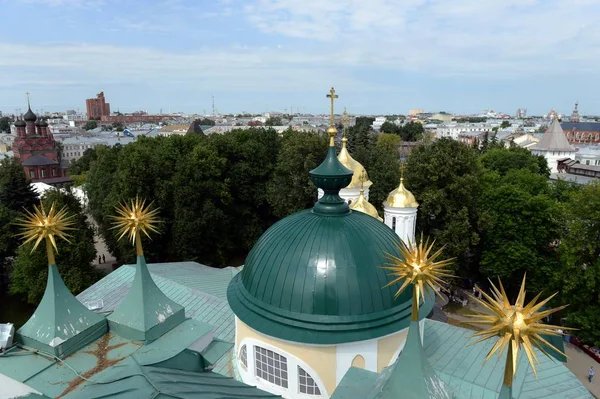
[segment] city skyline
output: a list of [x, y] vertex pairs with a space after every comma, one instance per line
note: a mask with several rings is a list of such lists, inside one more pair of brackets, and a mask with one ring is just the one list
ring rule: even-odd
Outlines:
[[593, 20], [600, 7], [597, 0], [576, 0], [569, 3], [547, 0], [507, 1], [497, 4], [468, 0], [447, 3], [440, 0], [372, 1], [265, 0], [261, 1], [221, 0], [209, 5], [186, 0], [116, 2], [111, 0], [0, 0], [1, 13], [19, 17], [6, 19], [0, 28], [0, 77], [0, 110], [9, 113], [26, 108], [25, 91], [32, 92], [32, 108], [48, 110], [85, 109], [85, 100], [104, 90], [113, 111], [211, 113], [213, 94], [218, 111], [225, 113], [283, 111], [292, 107], [308, 113], [321, 114], [326, 102], [324, 89], [333, 85], [341, 96], [337, 106], [354, 114], [406, 114], [410, 108], [458, 113], [479, 113], [488, 108], [514, 115], [517, 108], [528, 108], [528, 114], [544, 115], [552, 108], [569, 115], [577, 100], [582, 114], [600, 114], [600, 101], [594, 95], [600, 86], [593, 67], [600, 59], [599, 34]]

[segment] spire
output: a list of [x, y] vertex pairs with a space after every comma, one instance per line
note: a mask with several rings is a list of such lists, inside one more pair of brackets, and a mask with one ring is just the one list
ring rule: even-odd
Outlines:
[[350, 204], [350, 209], [361, 212], [365, 213], [379, 220], [380, 221], [384, 221], [379, 215], [376, 208], [370, 203], [368, 201], [364, 194], [364, 182], [367, 178], [366, 177], [366, 171], [363, 170], [363, 173], [361, 177], [361, 187], [359, 197], [355, 201]]
[[405, 164], [403, 161], [400, 166], [400, 171], [401, 177], [399, 186], [389, 194], [385, 203], [386, 206], [394, 208], [415, 208], [419, 206], [419, 205], [414, 196], [410, 191], [405, 188], [404, 183], [404, 172]]
[[552, 120], [550, 125], [542, 137], [539, 143], [533, 148], [534, 150], [547, 151], [572, 152], [576, 150], [569, 144], [569, 143], [559, 122], [557, 118]]
[[425, 298], [425, 288], [436, 293], [442, 283], [442, 278], [451, 277], [445, 269], [453, 260], [446, 260], [436, 261], [442, 250], [438, 250], [430, 256], [434, 243], [429, 244], [429, 239], [424, 244], [422, 236], [419, 245], [401, 242], [400, 251], [401, 258], [388, 254], [389, 264], [383, 268], [391, 271], [392, 281], [384, 287], [403, 281], [402, 285], [396, 294], [396, 298], [411, 284], [413, 289], [412, 298], [411, 320], [407, 338], [403, 349], [394, 364], [383, 371], [378, 379], [376, 386], [377, 393], [370, 397], [380, 399], [392, 399], [401, 397], [420, 398], [449, 399], [453, 397], [451, 391], [437, 375], [427, 359], [422, 345], [419, 318], [419, 297]]
[[327, 154], [325, 160], [316, 168], [310, 171], [310, 176], [315, 186], [323, 190], [324, 194], [313, 207], [313, 212], [320, 214], [334, 216], [345, 215], [349, 213], [349, 208], [347, 204], [339, 195], [339, 191], [350, 183], [353, 175], [353, 171], [345, 167], [338, 159], [335, 148], [334, 138], [337, 134], [337, 130], [334, 125], [334, 100], [339, 97], [335, 93], [335, 89], [332, 87], [327, 97], [331, 99], [331, 117], [330, 126], [327, 130], [330, 140]]
[[35, 205], [33, 213], [28, 211], [26, 217], [20, 220], [19, 225], [24, 229], [20, 235], [25, 240], [23, 244], [34, 242], [32, 252], [36, 249], [41, 241], [45, 241], [48, 263], [48, 274], [46, 288], [42, 299], [33, 315], [18, 331], [16, 335], [21, 344], [63, 358], [75, 352], [107, 332], [107, 324], [105, 319], [100, 315], [89, 310], [76, 299], [65, 285], [58, 271], [55, 260], [54, 251], [59, 252], [55, 241], [59, 238], [68, 241], [69, 236], [68, 231], [72, 229], [72, 217], [67, 214], [66, 207], [57, 212], [53, 203], [49, 212], [46, 212], [42, 204], [39, 208]]
[[143, 251], [141, 240], [142, 233], [149, 237], [149, 232], [157, 232], [158, 218], [158, 209], [150, 210], [151, 206], [145, 206], [145, 201], [136, 197], [129, 205], [124, 202], [117, 210], [118, 216], [114, 217], [114, 228], [119, 230], [119, 239], [127, 236], [135, 246], [137, 258], [136, 273], [131, 287], [127, 295], [115, 310], [108, 318], [109, 324], [112, 331], [125, 338], [133, 340], [150, 342], [155, 340], [181, 323], [185, 320], [184, 308], [170, 299], [157, 287], [148, 270]]

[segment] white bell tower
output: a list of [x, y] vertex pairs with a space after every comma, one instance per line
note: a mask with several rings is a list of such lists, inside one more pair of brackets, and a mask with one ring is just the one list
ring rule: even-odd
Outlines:
[[401, 177], [399, 186], [389, 194], [384, 204], [384, 223], [393, 230], [398, 235], [400, 239], [406, 243], [410, 242], [415, 244], [415, 235], [418, 207], [419, 205], [412, 193], [405, 188], [403, 174], [404, 164], [401, 165]]

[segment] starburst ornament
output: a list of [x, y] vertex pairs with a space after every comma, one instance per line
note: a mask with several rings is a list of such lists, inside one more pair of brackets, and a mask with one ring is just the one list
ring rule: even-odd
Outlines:
[[542, 334], [558, 336], [562, 334], [557, 330], [570, 330], [570, 328], [541, 323], [541, 320], [554, 313], [566, 307], [566, 305], [547, 310], [541, 310], [556, 294], [556, 293], [538, 303], [541, 292], [525, 305], [525, 285], [526, 277], [524, 276], [516, 302], [513, 306], [509, 301], [501, 281], [499, 279], [499, 289], [491, 282], [491, 296], [476, 287], [482, 294], [482, 300], [471, 295], [471, 299], [483, 307], [487, 312], [478, 311], [474, 314], [469, 316], [469, 323], [483, 326], [487, 328], [474, 334], [473, 337], [480, 337], [474, 344], [496, 337], [501, 336], [490, 350], [485, 360], [486, 363], [496, 352], [500, 357], [508, 347], [508, 352], [503, 383], [511, 388], [513, 379], [516, 373], [519, 351], [522, 347], [537, 379], [535, 364], [540, 364], [534, 349], [534, 346], [547, 356], [550, 357], [543, 344], [559, 353], [564, 354], [542, 337]]
[[390, 275], [395, 278], [383, 287], [385, 288], [403, 281], [403, 283], [396, 293], [394, 298], [397, 298], [411, 283], [414, 287], [413, 294], [411, 320], [418, 320], [419, 304], [419, 296], [425, 301], [425, 289], [429, 288], [439, 295], [438, 289], [444, 284], [443, 278], [453, 277], [449, 272], [447, 268], [455, 259], [438, 260], [443, 251], [443, 247], [432, 254], [435, 241], [430, 244], [428, 239], [424, 241], [422, 236], [418, 245], [409, 241], [407, 245], [403, 240], [397, 247], [401, 257], [397, 257], [386, 252], [389, 263], [382, 268], [391, 271]]
[[141, 243], [141, 232], [150, 237], [149, 232], [158, 233], [157, 226], [159, 222], [158, 215], [158, 209], [151, 209], [152, 204], [145, 206], [145, 201], [136, 196], [136, 200], [131, 200], [130, 205], [125, 202], [116, 208], [118, 215], [112, 217], [114, 221], [113, 229], [118, 229], [119, 240], [127, 235], [135, 246], [137, 256], [143, 256], [143, 251]]
[[26, 215], [18, 220], [17, 224], [22, 230], [19, 236], [25, 240], [22, 245], [35, 241], [31, 253], [35, 250], [43, 239], [46, 243], [48, 263], [53, 266], [55, 263], [54, 251], [59, 252], [56, 243], [57, 237], [69, 242], [70, 235], [66, 232], [73, 229], [73, 216], [68, 214], [67, 208], [65, 206], [57, 212], [54, 202], [47, 213], [42, 203], [39, 207], [35, 205], [33, 213], [25, 209]]

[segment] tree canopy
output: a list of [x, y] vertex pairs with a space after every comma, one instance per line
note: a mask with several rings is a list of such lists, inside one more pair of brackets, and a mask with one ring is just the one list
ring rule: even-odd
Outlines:
[[0, 117], [0, 132], [10, 133], [10, 127], [11, 119], [7, 117]]
[[83, 127], [84, 130], [91, 130], [97, 128], [97, 122], [94, 120], [90, 120], [86, 122]]

